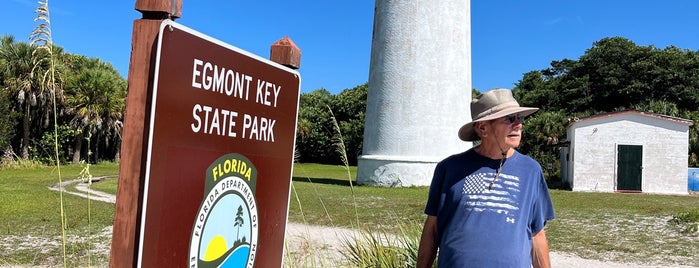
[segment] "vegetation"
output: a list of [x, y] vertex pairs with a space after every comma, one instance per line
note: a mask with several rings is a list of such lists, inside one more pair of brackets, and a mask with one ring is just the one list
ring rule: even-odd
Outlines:
[[[694, 120], [695, 124], [690, 127], [688, 161], [689, 166], [697, 166], [699, 151], [699, 111], [695, 108], [699, 100], [699, 51], [685, 50], [672, 46], [661, 49], [651, 46], [638, 46], [630, 40], [620, 37], [602, 38], [576, 60], [566, 59], [551, 62], [551, 67], [525, 73], [513, 91], [521, 105], [541, 107], [543, 111], [536, 114], [524, 125], [529, 137], [523, 141], [522, 150], [543, 163], [556, 163], [557, 153], [555, 142], [565, 141], [565, 127], [571, 118], [588, 116], [595, 114], [632, 109]], [[555, 172], [558, 175], [558, 165], [554, 164]]]
[[[86, 160], [87, 151], [93, 152], [92, 161], [107, 160], [118, 160], [118, 156], [126, 90], [126, 82], [111, 65], [102, 61], [64, 52], [62, 48], [49, 42], [50, 30], [46, 24], [40, 24], [32, 34], [32, 43], [18, 42], [11, 36], [2, 36], [0, 44], [0, 124], [0, 145], [6, 156], [25, 160], [33, 159], [45, 163], [51, 163], [56, 150], [54, 144], [54, 125], [59, 126], [58, 155], [62, 162], [71, 161], [75, 163]], [[93, 136], [96, 142], [91, 143], [89, 148], [82, 143]], [[54, 96], [56, 101], [55, 114], [53, 104]], [[14, 129], [20, 130], [15, 134]]]
[[[571, 118], [588, 116], [601, 113], [632, 109], [688, 119], [699, 122], [699, 112], [695, 107], [699, 100], [699, 51], [684, 50], [671, 46], [661, 50], [652, 46], [637, 46], [630, 40], [620, 37], [601, 39], [576, 60], [566, 59], [552, 61], [550, 68], [527, 72], [512, 91], [522, 106], [540, 106], [541, 110], [524, 123], [527, 134], [520, 149], [540, 162], [554, 164], [549, 178], [559, 178], [558, 143], [566, 140], [566, 126]], [[336, 96], [323, 89], [301, 94], [297, 140], [298, 160], [305, 163], [341, 164], [339, 156], [332, 145], [331, 116], [325, 107], [330, 107], [341, 127], [350, 164], [356, 164], [356, 158], [361, 152], [364, 113], [366, 104], [367, 83], [351, 89], [346, 89]], [[699, 124], [694, 124], [690, 129], [688, 165], [699, 166]], [[480, 93], [474, 89], [473, 95]]]
[[[406, 223], [397, 223], [401, 231], [395, 236], [384, 233], [379, 233], [373, 232], [369, 229], [360, 230], [356, 236], [347, 238], [343, 241], [344, 249], [342, 253], [351, 265], [351, 267], [416, 267], [419, 244], [422, 230], [421, 225], [411, 222]], [[432, 267], [437, 267], [436, 261]]]
[[[0, 231], [0, 266], [29, 265], [57, 265], [62, 262], [61, 231], [60, 192], [49, 190], [49, 187], [57, 186], [57, 168], [34, 165], [20, 168], [4, 168], [0, 170]], [[112, 236], [104, 236], [102, 232], [113, 224], [114, 204], [93, 201], [89, 211], [87, 207], [87, 199], [71, 195], [64, 195], [65, 219], [65, 230], [68, 240], [67, 250], [69, 267], [89, 266], [87, 256], [96, 249], [107, 247]], [[91, 167], [91, 172], [97, 176], [114, 175], [118, 174], [118, 165], [113, 163], [102, 163]], [[62, 166], [62, 176], [72, 179], [78, 178], [85, 166], [79, 165]], [[109, 256], [92, 253], [96, 257], [94, 261], [105, 261]]]
[[350, 165], [356, 165], [358, 157], [362, 151], [365, 112], [366, 108], [366, 99], [368, 86], [366, 83], [353, 88], [344, 90], [337, 95], [333, 95], [325, 89], [318, 89], [309, 93], [301, 94], [296, 138], [298, 162], [342, 165], [341, 157], [332, 139], [335, 135], [332, 122], [334, 117], [338, 125], [344, 141], [344, 146], [346, 150], [347, 160]]
[[[565, 59], [552, 61], [550, 68], [526, 72], [513, 90], [521, 105], [542, 107], [542, 111], [533, 115], [525, 124], [528, 135], [520, 149], [542, 163], [554, 163], [558, 161], [556, 143], [565, 140], [565, 128], [570, 118], [581, 117], [599, 113], [630, 109], [664, 114], [699, 121], [699, 113], [694, 107], [699, 101], [699, 75], [695, 71], [699, 66], [699, 52], [670, 47], [659, 49], [652, 46], [637, 46], [632, 41], [619, 37], [599, 40], [577, 60]], [[56, 86], [59, 135], [58, 142], [61, 160], [76, 163], [87, 158], [88, 146], [94, 155], [92, 162], [118, 160], [126, 89], [126, 82], [109, 63], [63, 52], [60, 47], [54, 46], [54, 57], [57, 65]], [[14, 41], [13, 36], [3, 36], [0, 51], [0, 112], [0, 122], [9, 122], [0, 126], [0, 145], [6, 148], [6, 155], [38, 160], [47, 163], [53, 150], [49, 142], [53, 135], [48, 129], [52, 122], [47, 93], [41, 90], [40, 78], [32, 75], [32, 70], [39, 67], [31, 60], [37, 45]], [[340, 158], [333, 145], [332, 112], [343, 134], [348, 163], [355, 166], [362, 149], [364, 121], [368, 85], [366, 83], [333, 95], [324, 88], [301, 94], [297, 132], [297, 160], [304, 163], [341, 164]], [[688, 162], [691, 167], [699, 164], [699, 123], [690, 127]], [[554, 164], [553, 178], [558, 176], [559, 166]]]
[[[97, 59], [71, 54], [51, 42], [47, 1], [40, 1], [36, 20], [40, 22], [30, 35], [31, 43], [19, 42], [12, 36], [0, 36], [0, 147], [3, 151], [0, 168], [0, 264], [56, 265], [60, 254], [66, 267], [66, 250], [72, 266], [91, 266], [90, 253], [96, 246], [108, 243], [110, 238], [96, 235], [112, 224], [115, 205], [91, 201], [47, 189], [62, 184], [61, 176], [75, 178], [107, 175], [115, 177], [119, 165], [103, 161], [119, 161], [127, 82], [110, 64]], [[363, 236], [346, 242], [348, 258], [360, 266], [394, 266], [414, 262], [417, 235], [424, 216], [422, 212], [427, 193], [427, 187], [399, 188], [355, 187], [352, 179], [356, 176], [356, 158], [361, 154], [368, 85], [366, 83], [334, 95], [322, 88], [301, 95], [297, 130], [297, 161], [333, 165], [299, 164], [294, 166], [293, 191], [289, 219], [296, 222], [358, 229]], [[543, 108], [524, 124], [529, 136], [520, 149], [543, 163], [557, 163], [557, 144], [565, 139], [565, 127], [571, 118], [628, 109], [658, 113], [698, 121], [699, 85], [699, 51], [684, 50], [673, 46], [661, 49], [650, 46], [638, 46], [623, 37], [601, 39], [576, 60], [564, 59], [551, 62], [551, 67], [526, 73], [513, 90], [522, 105]], [[634, 195], [551, 191], [558, 217], [546, 227], [552, 250], [573, 253], [584, 257], [618, 261], [678, 263], [697, 265], [699, 213], [697, 197]], [[690, 127], [688, 161], [690, 166], [699, 166], [699, 123]], [[107, 179], [91, 186], [112, 193], [116, 193], [116, 180]], [[44, 242], [17, 249], [13, 244], [22, 241], [23, 237], [35, 238]], [[550, 178], [557, 178], [560, 166], [555, 164]], [[56, 236], [62, 239], [62, 250], [55, 246]], [[62, 168], [60, 163], [75, 163]]]
[[[586, 258], [608, 261], [668, 265], [673, 263], [698, 266], [699, 262], [694, 256], [699, 247], [699, 232], [692, 228], [698, 224], [697, 215], [698, 196], [681, 196], [607, 193], [589, 193], [551, 190], [557, 218], [547, 224], [547, 237], [552, 251], [570, 253]], [[395, 251], [397, 246], [408, 250], [411, 245], [398, 239], [418, 239], [415, 234], [411, 235], [405, 230], [420, 228], [424, 220], [423, 210], [428, 188], [420, 187], [389, 189], [382, 187], [361, 186], [355, 188], [360, 226], [356, 226], [351, 203], [352, 198], [341, 166], [327, 166], [327, 170], [333, 170], [324, 176], [318, 171], [314, 177], [303, 178], [295, 177], [294, 184], [296, 191], [292, 193], [289, 216], [291, 222], [306, 222], [310, 224], [350, 228], [361, 230], [357, 239], [345, 241], [346, 254], [356, 264], [363, 263], [377, 256], [384, 256], [381, 261], [394, 261], [403, 257]], [[305, 171], [306, 165], [295, 165], [294, 174]], [[314, 164], [311, 169], [319, 169]]]
[[[634, 194], [586, 193], [552, 190], [552, 197], [558, 218], [547, 225], [547, 236], [553, 251], [575, 254], [583, 257], [610, 261], [658, 264], [659, 260], [681, 264], [699, 266], [694, 254], [699, 250], [699, 233], [691, 230], [691, 224], [697, 224], [699, 197]], [[380, 243], [375, 245], [406, 247], [400, 239], [414, 237], [409, 230], [421, 227], [424, 217], [423, 211], [428, 187], [394, 188], [354, 186], [360, 225], [358, 227], [345, 167], [313, 164], [295, 164], [294, 177], [289, 216], [290, 222], [304, 222], [309, 224], [351, 228], [359, 230], [371, 230], [375, 238], [359, 236], [356, 242], [362, 248], [362, 243], [374, 241]], [[48, 188], [56, 183], [56, 168], [30, 166], [25, 168], [0, 168], [0, 232], [0, 248], [0, 265], [57, 265], [60, 254], [56, 243], [60, 234], [60, 214], [57, 207], [59, 193]], [[101, 233], [113, 223], [114, 204], [93, 202], [89, 213], [84, 198], [66, 194], [65, 205], [68, 240], [69, 266], [83, 266], [89, 250], [108, 247], [110, 239]], [[118, 164], [103, 162], [90, 166], [90, 172], [95, 176], [108, 178], [92, 184], [92, 188], [104, 187], [115, 189]], [[78, 165], [63, 166], [63, 175], [70, 180], [79, 177], [84, 166]], [[15, 250], [28, 236], [37, 241], [34, 247], [24, 250]], [[96, 261], [106, 261], [107, 255], [95, 256]], [[88, 230], [88, 212], [92, 222]], [[384, 243], [385, 238], [391, 238], [391, 243]], [[45, 250], [35, 250], [38, 244]]]

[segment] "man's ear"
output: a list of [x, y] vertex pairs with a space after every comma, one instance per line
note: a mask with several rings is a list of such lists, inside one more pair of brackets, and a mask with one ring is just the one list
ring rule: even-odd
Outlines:
[[481, 137], [485, 137], [487, 132], [487, 125], [482, 121], [478, 121], [480, 122], [476, 122], [476, 132], [477, 130]]

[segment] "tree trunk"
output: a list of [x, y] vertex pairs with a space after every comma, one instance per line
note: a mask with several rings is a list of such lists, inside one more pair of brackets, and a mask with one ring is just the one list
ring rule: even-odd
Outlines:
[[114, 160], [116, 163], [120, 163], [120, 158], [121, 140], [122, 139], [118, 138], [117, 139], [115, 142], [116, 147], [116, 151]]
[[99, 161], [99, 149], [100, 145], [99, 140], [99, 134], [95, 134], [97, 135], [94, 135], [94, 143], [91, 139], [90, 144], [94, 144], [94, 153], [91, 154], [91, 147], [89, 147], [87, 160], [89, 161], [91, 155], [94, 163], [100, 162]]
[[21, 151], [21, 155], [23, 160], [28, 160], [29, 158], [29, 133], [30, 111], [30, 104], [28, 100], [25, 100], [25, 113], [23, 119], [23, 127]]
[[76, 164], [80, 162], [81, 153], [82, 147], [83, 138], [83, 134], [81, 131], [76, 137], [75, 148], [73, 153], [73, 157], [72, 162]]

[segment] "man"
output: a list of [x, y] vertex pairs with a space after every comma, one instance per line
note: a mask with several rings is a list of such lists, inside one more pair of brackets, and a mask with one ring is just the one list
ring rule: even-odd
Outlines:
[[509, 89], [493, 89], [472, 100], [471, 106], [472, 122], [461, 127], [458, 134], [460, 139], [467, 141], [480, 141], [479, 145], [462, 153], [450, 156], [437, 164], [431, 185], [425, 211], [428, 216], [424, 224], [418, 255], [418, 267], [431, 267], [439, 248], [438, 267], [536, 267], [550, 267], [548, 245], [544, 229], [545, 223], [555, 217], [547, 186], [539, 163], [515, 150], [520, 144], [524, 117], [536, 112], [538, 108], [520, 107]]

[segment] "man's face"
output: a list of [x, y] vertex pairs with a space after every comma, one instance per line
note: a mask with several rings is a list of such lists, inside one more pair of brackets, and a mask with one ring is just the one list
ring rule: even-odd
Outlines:
[[521, 140], [522, 130], [523, 125], [522, 124], [524, 117], [519, 114], [512, 114], [499, 118], [495, 119], [490, 122], [493, 133], [492, 137], [497, 144], [506, 145], [513, 148], [517, 148], [519, 145]]

